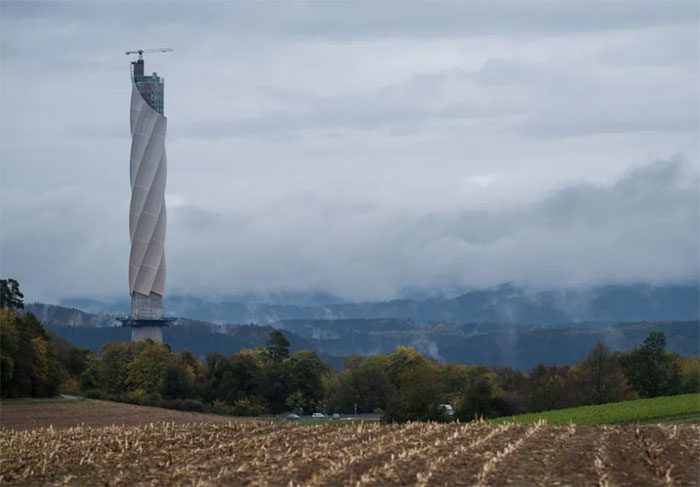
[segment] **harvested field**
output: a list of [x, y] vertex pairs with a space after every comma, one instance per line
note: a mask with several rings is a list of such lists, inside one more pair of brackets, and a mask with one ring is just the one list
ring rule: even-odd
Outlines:
[[480, 423], [454, 424], [415, 423], [403, 425], [382, 425], [374, 423], [328, 424], [305, 427], [278, 423], [230, 422], [189, 424], [157, 423], [138, 426], [96, 428], [44, 429], [0, 432], [0, 484], [167, 485], [442, 485], [698, 485], [700, 476], [700, 428], [694, 424], [672, 425], [561, 426], [509, 424], [496, 425]]
[[81, 425], [95, 427], [118, 425], [130, 426], [156, 422], [164, 422], [187, 423], [197, 422], [228, 423], [230, 418], [218, 415], [194, 413], [121, 403], [95, 400], [38, 400], [30, 401], [20, 400], [0, 401], [0, 429], [29, 429], [52, 426], [56, 429]]

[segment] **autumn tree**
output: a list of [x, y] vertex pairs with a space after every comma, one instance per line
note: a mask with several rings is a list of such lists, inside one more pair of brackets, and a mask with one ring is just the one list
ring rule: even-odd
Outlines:
[[573, 395], [572, 387], [568, 379], [568, 367], [550, 366], [539, 364], [530, 372], [526, 387], [526, 398], [528, 411], [542, 411], [567, 407], [574, 404], [572, 397]]
[[700, 356], [693, 357], [680, 359], [681, 379], [681, 393], [689, 393], [700, 392]]
[[161, 388], [167, 371], [170, 365], [175, 365], [175, 360], [169, 348], [165, 345], [146, 340], [142, 344], [126, 366], [125, 370], [126, 374], [125, 383], [129, 391], [142, 391], [146, 393], [158, 392]]
[[117, 343], [113, 342], [104, 345], [99, 356], [96, 366], [96, 370], [97, 382], [100, 389], [110, 394], [118, 394], [125, 393], [128, 388], [127, 378], [129, 371], [129, 365], [134, 359], [140, 348], [144, 346], [144, 342], [128, 343]]
[[604, 343], [598, 342], [593, 347], [583, 361], [572, 368], [571, 373], [576, 379], [576, 392], [582, 404], [600, 404], [621, 401], [629, 397], [630, 389], [617, 356], [613, 355]]
[[50, 336], [43, 327], [40, 321], [31, 313], [19, 314], [9, 307], [2, 307], [0, 311], [0, 363], [2, 378], [0, 385], [0, 394], [4, 397], [43, 397], [57, 394], [62, 380], [67, 375], [58, 358], [54, 344]]

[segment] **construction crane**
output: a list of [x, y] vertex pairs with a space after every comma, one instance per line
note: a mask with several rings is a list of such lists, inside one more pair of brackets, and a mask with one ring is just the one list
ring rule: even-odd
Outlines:
[[126, 55], [129, 55], [138, 54], [138, 60], [142, 61], [143, 59], [143, 54], [146, 53], [170, 52], [174, 52], [172, 48], [157, 48], [155, 49], [146, 49], [132, 50], [126, 51]]

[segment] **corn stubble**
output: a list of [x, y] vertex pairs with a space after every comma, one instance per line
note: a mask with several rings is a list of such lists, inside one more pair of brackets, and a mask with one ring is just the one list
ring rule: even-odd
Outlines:
[[527, 426], [515, 424], [490, 425], [479, 422], [464, 424], [411, 423], [403, 425], [383, 425], [370, 423], [328, 424], [307, 427], [275, 423], [235, 421], [227, 424], [162, 422], [136, 426], [52, 428], [0, 432], [0, 484], [99, 485], [313, 485], [421, 485], [481, 485], [700, 485], [700, 431], [696, 425], [604, 426], [552, 426], [542, 423]]

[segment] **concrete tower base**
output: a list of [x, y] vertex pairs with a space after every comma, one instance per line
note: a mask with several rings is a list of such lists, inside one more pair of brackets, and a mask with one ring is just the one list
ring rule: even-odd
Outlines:
[[163, 343], [163, 327], [170, 325], [176, 318], [142, 319], [125, 317], [117, 319], [122, 323], [122, 326], [131, 326], [131, 341], [140, 341], [150, 339], [157, 343]]
[[163, 343], [163, 326], [132, 326], [131, 333], [131, 341], [140, 341], [144, 340], [149, 339], [157, 343]]

